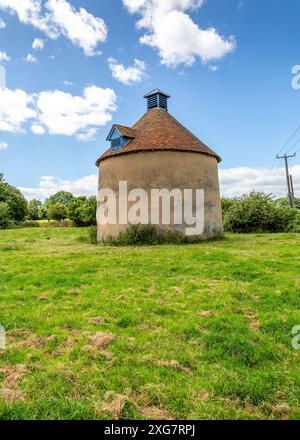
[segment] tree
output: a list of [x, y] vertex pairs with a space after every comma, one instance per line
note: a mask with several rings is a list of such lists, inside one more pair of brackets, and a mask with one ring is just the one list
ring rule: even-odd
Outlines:
[[47, 210], [53, 205], [57, 203], [61, 204], [67, 207], [69, 206], [74, 197], [70, 192], [62, 191], [60, 191], [50, 196], [45, 202], [45, 206]]
[[64, 204], [56, 203], [52, 205], [51, 205], [49, 209], [48, 210], [48, 218], [59, 221], [61, 220], [65, 220], [67, 217], [67, 209], [65, 205]]
[[96, 224], [96, 215], [97, 203], [96, 198], [97, 197], [93, 196], [88, 198], [86, 197], [79, 197], [73, 199], [69, 206], [68, 214], [70, 219], [74, 221], [77, 226], [90, 226]]
[[0, 202], [0, 229], [4, 229], [8, 228], [13, 225], [13, 222], [11, 218], [10, 212], [10, 208], [7, 202]]
[[97, 205], [97, 201], [96, 196], [90, 196], [85, 202], [83, 206], [83, 213], [82, 217], [83, 221], [85, 224], [90, 226], [92, 225], [96, 225], [96, 217]]
[[28, 203], [28, 216], [30, 220], [38, 220], [40, 217], [40, 210], [42, 207], [42, 202], [38, 200], [34, 199]]
[[9, 207], [9, 211], [10, 219], [13, 221], [19, 222], [24, 220], [27, 214], [28, 210], [28, 205], [26, 200], [20, 191], [16, 188], [8, 184], [4, 179], [2, 173], [0, 176], [0, 202], [6, 203]]

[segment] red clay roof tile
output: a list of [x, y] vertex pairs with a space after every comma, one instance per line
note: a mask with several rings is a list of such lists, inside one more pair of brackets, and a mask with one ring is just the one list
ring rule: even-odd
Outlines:
[[[116, 151], [109, 149], [99, 158], [96, 164], [98, 166], [100, 162], [110, 157], [141, 151], [154, 150], [172, 150], [196, 152], [215, 157], [221, 163], [221, 158], [202, 142], [165, 110], [158, 108], [154, 108], [145, 113], [141, 119], [137, 123], [133, 125], [132, 129], [136, 136], [128, 142], [124, 147]], [[116, 125], [121, 132], [119, 127], [128, 128]]]

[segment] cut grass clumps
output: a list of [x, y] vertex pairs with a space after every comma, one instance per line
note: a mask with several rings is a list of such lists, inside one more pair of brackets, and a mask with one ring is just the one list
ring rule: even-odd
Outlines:
[[[163, 230], [154, 225], [149, 224], [147, 225], [138, 224], [128, 226], [125, 232], [121, 232], [117, 237], [108, 236], [104, 242], [106, 244], [116, 246], [148, 245], [171, 244], [180, 244], [197, 243], [203, 241], [205, 238], [210, 236], [206, 234], [199, 236], [193, 236], [189, 237], [182, 234], [181, 232], [173, 230]], [[222, 234], [221, 234], [213, 239], [222, 239]]]

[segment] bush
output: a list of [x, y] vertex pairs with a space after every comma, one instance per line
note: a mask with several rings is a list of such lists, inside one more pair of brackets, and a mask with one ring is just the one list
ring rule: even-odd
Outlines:
[[125, 232], [119, 234], [119, 238], [120, 244], [129, 245], [158, 244], [160, 240], [158, 239], [160, 238], [156, 227], [153, 225], [143, 225], [140, 224], [136, 225], [129, 225]]
[[297, 212], [296, 216], [295, 217], [292, 222], [291, 222], [289, 226], [290, 226], [290, 231], [293, 232], [300, 233], [300, 212]]
[[164, 230], [157, 228], [157, 226], [149, 224], [150, 225], [143, 225], [139, 224], [137, 225], [132, 225], [128, 226], [125, 232], [121, 232], [118, 237], [114, 237], [110, 236], [105, 239], [104, 243], [110, 245], [118, 246], [141, 245], [175, 244], [179, 244], [198, 243], [203, 241], [203, 236], [186, 237], [181, 233], [177, 231], [171, 230]]
[[234, 200], [232, 204], [227, 203], [226, 208], [223, 212], [224, 220], [224, 229], [229, 232], [240, 233], [265, 232], [289, 232], [298, 224], [296, 223], [294, 227], [295, 220], [298, 214], [298, 211], [281, 205], [273, 201], [272, 197], [265, 194], [252, 192], [248, 195], [245, 195], [239, 199]]
[[98, 244], [97, 237], [97, 227], [95, 226], [90, 226], [88, 230], [88, 242], [93, 245], [97, 245]]

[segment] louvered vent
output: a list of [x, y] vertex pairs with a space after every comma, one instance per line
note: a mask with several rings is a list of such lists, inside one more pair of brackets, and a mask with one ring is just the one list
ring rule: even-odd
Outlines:
[[155, 108], [161, 108], [167, 111], [168, 109], [168, 98], [170, 98], [170, 96], [158, 89], [156, 89], [151, 92], [147, 94], [144, 96], [147, 100], [147, 106], [148, 110]]

